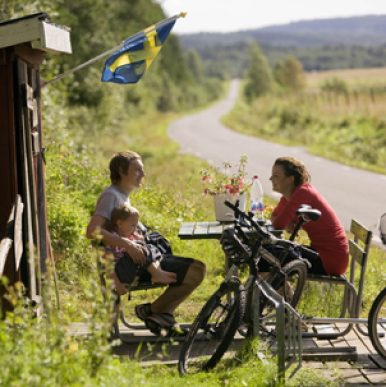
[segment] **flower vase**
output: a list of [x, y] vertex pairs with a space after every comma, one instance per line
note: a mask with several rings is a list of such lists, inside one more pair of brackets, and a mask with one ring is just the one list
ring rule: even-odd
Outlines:
[[245, 212], [246, 199], [246, 195], [247, 194], [243, 193], [239, 195], [220, 194], [213, 196], [214, 200], [215, 212], [216, 220], [222, 222], [230, 222], [235, 220], [233, 210], [224, 204], [225, 200], [229, 201], [234, 205], [238, 199], [239, 201], [239, 209]]

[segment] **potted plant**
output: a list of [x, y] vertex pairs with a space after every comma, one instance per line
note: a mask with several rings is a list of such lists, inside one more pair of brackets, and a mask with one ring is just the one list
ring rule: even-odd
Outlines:
[[224, 204], [224, 201], [227, 200], [234, 203], [239, 199], [239, 207], [241, 210], [245, 210], [247, 192], [248, 192], [252, 182], [247, 179], [247, 174], [246, 170], [247, 162], [247, 155], [242, 155], [237, 165], [233, 166], [228, 162], [224, 162], [221, 169], [212, 168], [203, 170], [200, 171], [204, 194], [209, 195], [213, 197], [216, 217], [216, 220], [221, 221], [230, 221], [234, 220], [233, 211]]

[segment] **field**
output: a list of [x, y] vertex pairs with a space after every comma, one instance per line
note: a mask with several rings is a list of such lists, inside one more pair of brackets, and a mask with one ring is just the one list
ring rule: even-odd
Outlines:
[[346, 82], [350, 86], [386, 86], [386, 67], [384, 68], [376, 68], [356, 69], [334, 70], [319, 72], [312, 72], [306, 73], [307, 81], [308, 88], [313, 89], [319, 88], [320, 84], [329, 79], [334, 78], [338, 78]]
[[256, 99], [249, 105], [241, 96], [236, 106], [224, 120], [228, 126], [240, 132], [261, 137], [269, 140], [287, 144], [304, 146], [314, 153], [340, 162], [349, 165], [386, 174], [386, 85], [385, 81], [386, 69], [369, 69], [367, 70], [347, 70], [307, 74], [308, 85], [304, 90], [296, 92], [286, 92], [281, 90]]

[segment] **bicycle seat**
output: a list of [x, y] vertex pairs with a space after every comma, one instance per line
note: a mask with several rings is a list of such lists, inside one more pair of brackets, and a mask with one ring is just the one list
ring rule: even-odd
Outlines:
[[302, 217], [305, 221], [309, 221], [310, 220], [315, 221], [319, 219], [321, 215], [321, 211], [318, 210], [310, 207], [311, 206], [305, 205], [304, 205], [300, 207], [296, 212], [297, 215]]

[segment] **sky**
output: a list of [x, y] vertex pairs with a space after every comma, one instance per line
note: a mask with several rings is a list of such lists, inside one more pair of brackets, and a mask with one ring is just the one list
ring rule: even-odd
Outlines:
[[310, 0], [224, 0], [158, 0], [168, 17], [184, 11], [188, 13], [186, 17], [178, 20], [173, 30], [174, 33], [215, 32], [227, 32], [245, 29], [252, 29], [267, 26], [290, 23], [295, 21], [325, 18], [358, 16], [363, 15], [386, 15], [386, 0], [320, 0], [316, 1]]

